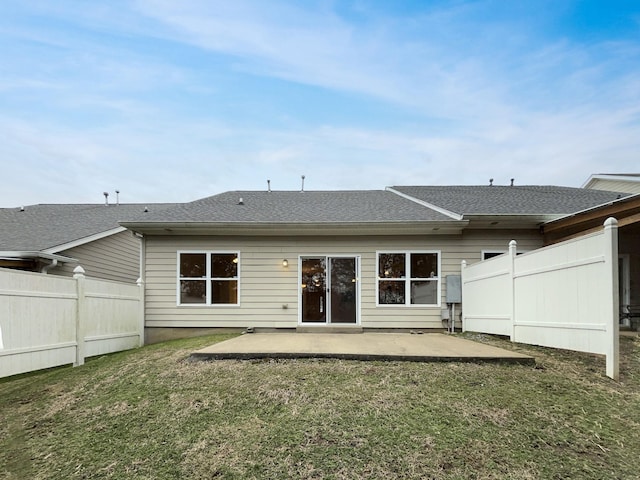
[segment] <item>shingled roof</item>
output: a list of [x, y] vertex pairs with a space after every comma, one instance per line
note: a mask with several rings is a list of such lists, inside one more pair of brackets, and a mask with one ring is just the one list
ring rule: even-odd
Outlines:
[[454, 213], [465, 216], [482, 215], [566, 215], [610, 202], [628, 195], [627, 193], [613, 192], [554, 186], [395, 186], [390, 188], [403, 194]]
[[362, 191], [231, 191], [183, 204], [157, 212], [138, 215], [126, 223], [162, 223], [185, 222], [208, 223], [284, 223], [288, 224], [359, 223], [440, 222], [454, 221], [451, 217], [387, 191], [379, 190]]
[[[0, 208], [0, 251], [34, 251], [55, 250], [55, 247], [63, 245], [112, 230], [120, 228], [119, 221], [143, 212], [147, 205], [141, 204], [102, 205], [98, 204], [40, 204], [17, 208]], [[149, 204], [148, 208], [150, 212], [176, 205], [174, 204]]]

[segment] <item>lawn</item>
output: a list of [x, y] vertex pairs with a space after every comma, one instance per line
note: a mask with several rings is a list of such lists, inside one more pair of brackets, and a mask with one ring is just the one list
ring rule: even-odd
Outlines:
[[450, 363], [370, 362], [334, 360], [188, 361], [189, 352], [229, 337], [215, 336], [164, 343], [93, 359], [82, 367], [56, 369], [0, 380], [0, 479], [364, 479], [624, 479], [638, 478], [640, 443], [640, 338], [621, 338], [622, 365], [619, 383], [604, 376], [604, 359], [576, 353], [511, 344], [505, 340], [479, 335], [470, 338], [534, 355], [537, 365]]

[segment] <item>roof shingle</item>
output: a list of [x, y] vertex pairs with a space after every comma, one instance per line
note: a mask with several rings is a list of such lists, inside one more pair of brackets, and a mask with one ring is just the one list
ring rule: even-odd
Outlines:
[[139, 215], [129, 221], [149, 222], [244, 223], [369, 223], [438, 221], [452, 221], [452, 218], [387, 191], [377, 190], [368, 191], [263, 191], [231, 191], [183, 204], [155, 213]]
[[[24, 211], [19, 208], [0, 208], [0, 251], [41, 251], [114, 229], [119, 227], [119, 221], [136, 215], [144, 210], [145, 204], [122, 204], [118, 205], [90, 204], [38, 204], [24, 207]], [[148, 207], [151, 212], [176, 204], [151, 204]]]
[[458, 214], [467, 216], [472, 215], [566, 215], [609, 202], [628, 195], [627, 193], [611, 192], [568, 187], [533, 185], [535, 186], [394, 186], [393, 189], [420, 200]]

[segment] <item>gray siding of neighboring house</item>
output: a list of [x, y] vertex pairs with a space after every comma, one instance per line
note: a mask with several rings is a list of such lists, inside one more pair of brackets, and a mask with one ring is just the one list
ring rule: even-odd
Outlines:
[[608, 191], [629, 193], [633, 194], [640, 193], [640, 182], [636, 181], [608, 180], [600, 179], [594, 179], [591, 183], [587, 188], [595, 190], [601, 190]]
[[140, 240], [129, 231], [125, 231], [76, 247], [58, 253], [78, 260], [77, 264], [68, 263], [49, 271], [50, 274], [73, 276], [73, 269], [80, 264], [84, 268], [86, 276], [96, 278], [131, 283], [135, 283], [140, 276]]
[[[464, 235], [339, 237], [261, 237], [147, 236], [145, 274], [146, 328], [179, 327], [238, 327], [295, 328], [298, 324], [299, 293], [298, 276], [298, 259], [300, 255], [352, 255], [361, 257], [361, 326], [365, 328], [442, 328], [441, 309], [445, 307], [445, 276], [452, 274], [459, 274], [462, 260], [472, 263], [480, 261], [482, 250], [494, 250], [507, 251], [509, 240], [516, 239], [520, 250], [531, 250], [542, 246], [542, 236], [536, 231], [467, 231]], [[404, 306], [376, 306], [376, 251], [437, 250], [441, 252], [441, 281], [442, 305], [438, 307]], [[240, 251], [240, 306], [177, 306], [177, 252], [182, 250], [205, 251]], [[287, 269], [281, 265], [285, 257], [290, 262]]]

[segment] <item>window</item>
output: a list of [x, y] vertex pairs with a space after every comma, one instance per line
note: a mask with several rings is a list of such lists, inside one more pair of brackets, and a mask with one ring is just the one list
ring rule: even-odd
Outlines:
[[378, 254], [377, 305], [429, 305], [436, 306], [440, 304], [439, 252], [387, 252]]
[[239, 252], [178, 252], [178, 288], [178, 305], [239, 305], [238, 289], [239, 285], [238, 267], [239, 259]]
[[504, 251], [493, 251], [483, 250], [482, 253], [482, 260], [487, 260], [503, 254], [508, 252]]
[[[482, 250], [481, 252], [481, 256], [482, 260], [486, 260], [508, 253], [508, 251], [506, 250]], [[518, 251], [515, 255], [520, 255], [524, 253], [526, 253], [526, 251]]]

